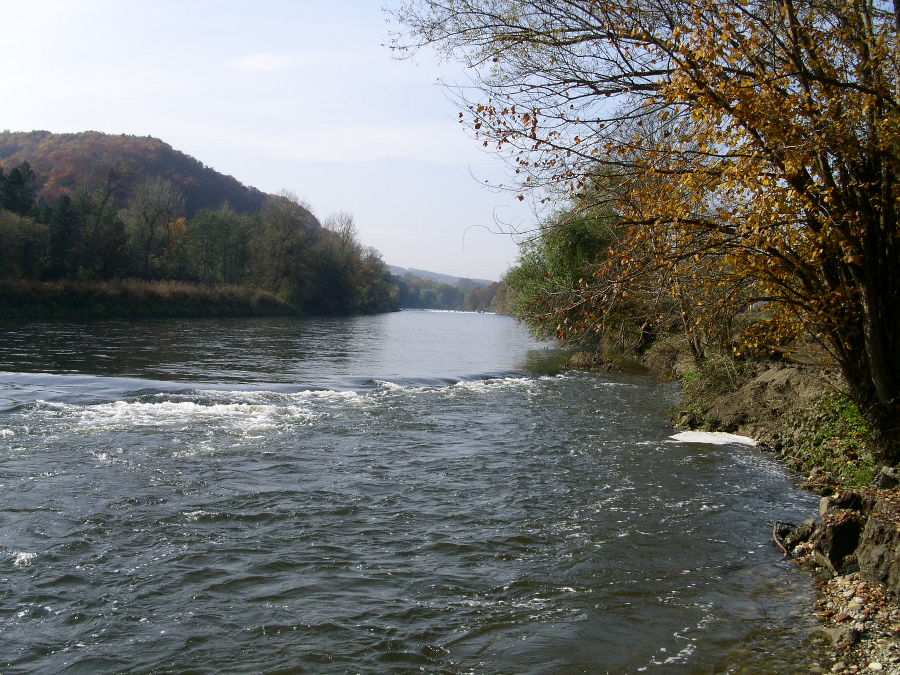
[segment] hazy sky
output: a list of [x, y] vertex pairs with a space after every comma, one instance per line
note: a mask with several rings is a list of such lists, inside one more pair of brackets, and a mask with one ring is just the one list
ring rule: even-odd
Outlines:
[[309, 203], [320, 219], [338, 210], [353, 213], [363, 242], [380, 250], [388, 263], [471, 277], [498, 279], [517, 256], [512, 237], [488, 233], [500, 224], [526, 230], [534, 223], [533, 213], [510, 192], [487, 190], [479, 181], [510, 184], [506, 167], [467, 135], [457, 121], [457, 109], [437, 80], [465, 84], [465, 75], [456, 64], [440, 64], [432, 54], [421, 54], [414, 62], [395, 60], [386, 46], [390, 30], [381, 6], [397, 7], [397, 0], [239, 0], [27, 0], [0, 0], [0, 52], [5, 56], [0, 81], [4, 104], [0, 117], [0, 130], [74, 132], [85, 130], [155, 136], [217, 170], [268, 192], [290, 189]]

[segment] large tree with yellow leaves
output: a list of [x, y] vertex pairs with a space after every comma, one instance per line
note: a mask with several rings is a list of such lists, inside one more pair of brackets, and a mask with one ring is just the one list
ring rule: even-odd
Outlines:
[[[900, 244], [897, 221], [900, 159], [900, 9], [895, 1], [865, 0], [413, 0], [396, 13], [405, 28], [396, 45], [403, 50], [433, 45], [472, 68], [477, 95], [462, 89], [463, 114], [482, 142], [511, 158], [525, 188], [561, 188], [571, 197], [612, 202], [628, 226], [618, 262], [600, 265], [580, 293], [594, 308], [618, 288], [616, 276], [651, 267], [702, 285], [705, 276], [690, 268], [726, 270], [714, 283], [738, 283], [745, 301], [756, 301], [771, 312], [763, 332], [769, 340], [782, 340], [802, 329], [828, 346], [842, 369], [852, 395], [873, 426], [883, 462], [900, 462]], [[720, 292], [696, 296], [720, 298]]]

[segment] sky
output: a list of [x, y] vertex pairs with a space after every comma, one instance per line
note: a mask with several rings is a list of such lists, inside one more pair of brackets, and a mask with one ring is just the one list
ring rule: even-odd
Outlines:
[[470, 137], [457, 120], [459, 110], [445, 84], [467, 84], [467, 75], [458, 64], [442, 62], [433, 52], [422, 52], [413, 59], [398, 60], [387, 46], [396, 24], [390, 24], [382, 8], [396, 8], [399, 1], [361, 0], [177, 0], [0, 0], [0, 52], [5, 56], [0, 81], [4, 104], [0, 113], [0, 129], [65, 133], [89, 130], [157, 137], [213, 168], [267, 192], [292, 191], [309, 204], [320, 219], [339, 211], [352, 213], [362, 242], [379, 250], [387, 263], [473, 278], [499, 279], [517, 257], [516, 239], [509, 231], [529, 231], [537, 220], [528, 200], [518, 201], [507, 166]]

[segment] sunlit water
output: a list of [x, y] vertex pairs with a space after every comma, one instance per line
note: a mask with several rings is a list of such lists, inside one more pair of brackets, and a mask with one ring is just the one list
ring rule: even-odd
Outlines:
[[460, 673], [804, 672], [810, 655], [812, 580], [780, 558], [768, 539], [771, 520], [805, 518], [815, 506], [767, 456], [751, 447], [673, 441], [664, 408], [675, 400], [672, 387], [643, 376], [556, 373], [554, 354], [505, 316], [407, 312], [357, 319], [106, 322], [0, 325], [0, 668], [5, 673], [437, 672]]

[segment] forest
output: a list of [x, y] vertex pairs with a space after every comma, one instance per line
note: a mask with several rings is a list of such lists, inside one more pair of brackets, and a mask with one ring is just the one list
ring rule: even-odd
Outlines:
[[[34, 132], [27, 134], [3, 134], [0, 140], [4, 168], [0, 165], [0, 280], [17, 281], [23, 305], [38, 286], [25, 286], [20, 282], [81, 284], [126, 279], [151, 283], [174, 282], [208, 288], [245, 288], [272, 296], [267, 306], [313, 314], [371, 313], [398, 309], [400, 293], [379, 253], [360, 244], [352, 215], [338, 212], [321, 223], [294, 194], [265, 195], [207, 168], [156, 140], [107, 136], [95, 133], [59, 135]], [[38, 173], [23, 156], [34, 156], [44, 172]]]
[[[186, 303], [179, 313], [244, 311], [270, 313], [298, 312], [321, 315], [383, 312], [402, 308], [505, 312], [504, 285], [463, 279], [450, 283], [413, 274], [392, 275], [376, 250], [360, 245], [352, 215], [338, 212], [320, 222], [295, 194], [268, 195], [209, 168], [154, 137], [119, 136], [90, 132], [63, 134], [37, 131], [0, 133], [0, 285], [0, 311], [16, 317], [34, 311], [36, 297], [53, 305], [51, 295], [62, 292], [51, 313], [83, 312], [104, 295], [101, 305], [114, 314], [149, 315], [170, 312], [173, 292]], [[115, 280], [115, 298], [110, 299], [110, 282]]]

